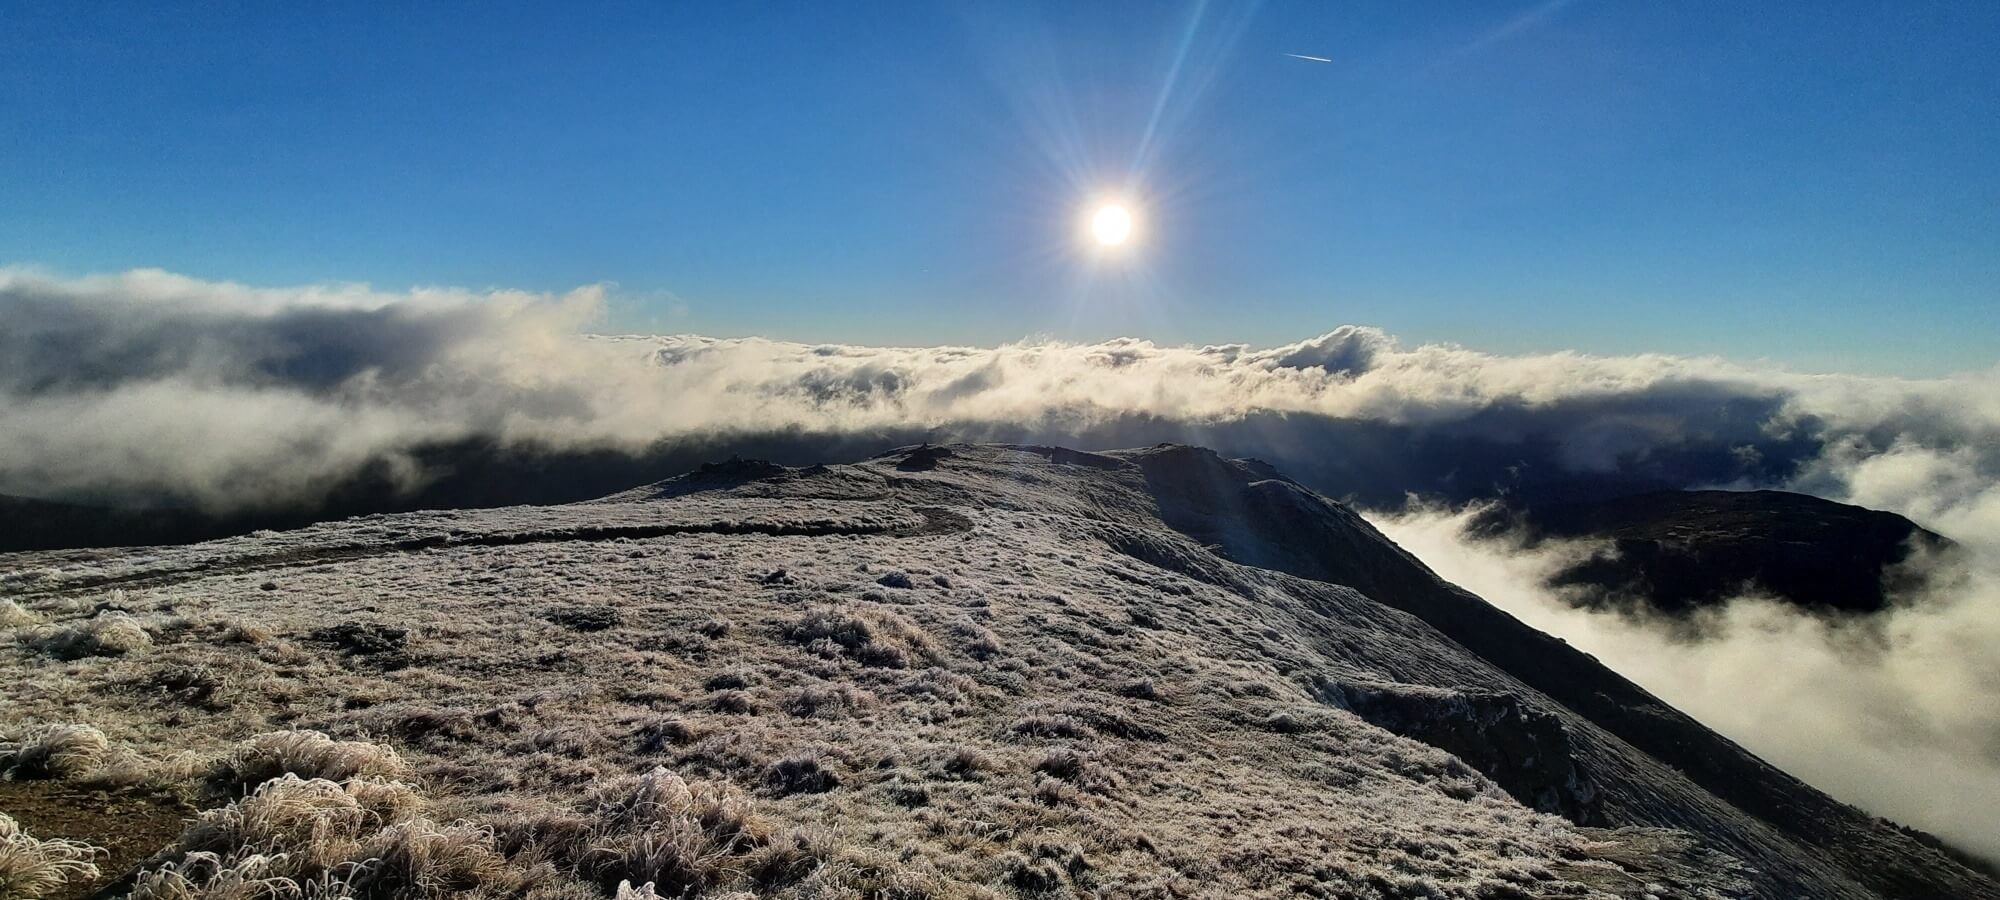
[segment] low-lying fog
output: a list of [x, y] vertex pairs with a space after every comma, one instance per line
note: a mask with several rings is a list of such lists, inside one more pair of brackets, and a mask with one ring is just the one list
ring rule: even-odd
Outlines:
[[1952, 562], [1913, 559], [1912, 566], [1952, 567], [1925, 580], [1938, 588], [1896, 597], [1891, 611], [1860, 620], [1836, 623], [1772, 600], [1745, 595], [1701, 616], [1696, 630], [1625, 613], [1576, 609], [1545, 584], [1549, 577], [1596, 548], [1585, 542], [1546, 542], [1531, 548], [1507, 540], [1469, 538], [1466, 529], [1477, 508], [1455, 512], [1431, 507], [1370, 517], [1376, 526], [1439, 573], [1541, 630], [1566, 639], [1672, 704], [1780, 767], [1839, 798], [1900, 822], [1922, 828], [1989, 859], [2000, 859], [2000, 834], [1993, 828], [2000, 803], [2000, 653], [2000, 571], [1985, 547]]

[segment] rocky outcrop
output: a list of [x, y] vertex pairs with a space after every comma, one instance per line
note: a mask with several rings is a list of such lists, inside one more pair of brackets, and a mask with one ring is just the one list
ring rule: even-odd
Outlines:
[[1343, 682], [1322, 677], [1314, 681], [1315, 694], [1324, 702], [1353, 713], [1379, 727], [1449, 752], [1493, 781], [1522, 803], [1586, 826], [1607, 824], [1598, 786], [1573, 758], [1570, 734], [1559, 718], [1524, 704], [1519, 696], [1502, 692], [1446, 689], [1404, 684]]

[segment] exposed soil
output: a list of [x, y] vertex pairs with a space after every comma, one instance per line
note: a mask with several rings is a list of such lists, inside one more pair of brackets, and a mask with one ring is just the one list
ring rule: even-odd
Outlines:
[[43, 839], [59, 838], [85, 842], [108, 852], [96, 860], [103, 874], [100, 880], [67, 885], [47, 900], [75, 900], [96, 896], [98, 892], [120, 881], [150, 856], [176, 839], [195, 810], [175, 798], [144, 792], [86, 790], [54, 781], [0, 782], [0, 810], [13, 817], [30, 834]]

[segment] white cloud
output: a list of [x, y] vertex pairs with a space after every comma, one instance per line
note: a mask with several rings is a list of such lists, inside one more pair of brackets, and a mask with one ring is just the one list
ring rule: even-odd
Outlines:
[[602, 286], [558, 295], [435, 288], [390, 293], [355, 284], [261, 289], [147, 270], [66, 280], [22, 269], [0, 269], [0, 492], [52, 496], [170, 496], [219, 509], [306, 500], [371, 461], [390, 466], [429, 443], [470, 438], [562, 448], [639, 448], [656, 441], [712, 441], [757, 434], [892, 431], [1098, 442], [1179, 439], [1266, 456], [1312, 485], [1379, 501], [1412, 489], [1462, 500], [1578, 476], [1619, 478], [1656, 486], [1794, 482], [1816, 492], [1900, 510], [1956, 536], [1992, 530], [1992, 484], [2000, 463], [2000, 370], [1929, 381], [1803, 374], [1715, 359], [1563, 353], [1502, 356], [1441, 343], [1404, 348], [1381, 330], [1351, 325], [1281, 348], [1163, 346], [1134, 338], [1087, 344], [1032, 340], [995, 347], [863, 347], [688, 336], [587, 336], [606, 301]]
[[1937, 833], [1965, 849], [2000, 861], [2000, 837], [1992, 830], [1993, 810], [2000, 807], [2000, 655], [2000, 566], [1985, 554], [1956, 557], [1953, 573], [1936, 572], [1927, 594], [1895, 597], [1893, 610], [1871, 621], [1839, 625], [1757, 597], [1738, 598], [1705, 618], [1696, 641], [1680, 630], [1623, 615], [1574, 608], [1546, 586], [1548, 577], [1594, 549], [1583, 543], [1548, 543], [1529, 549], [1499, 540], [1469, 540], [1463, 531], [1477, 509], [1453, 513], [1432, 508], [1370, 517], [1376, 526], [1439, 573], [1541, 631], [1563, 638], [1680, 709], [1782, 768], [1835, 796], [1884, 816]]

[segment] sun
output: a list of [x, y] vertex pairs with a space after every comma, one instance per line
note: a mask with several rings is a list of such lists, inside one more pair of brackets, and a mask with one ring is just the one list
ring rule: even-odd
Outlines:
[[1114, 247], [1125, 244], [1131, 239], [1134, 229], [1134, 218], [1132, 212], [1121, 203], [1106, 203], [1099, 206], [1090, 218], [1090, 232], [1097, 244], [1103, 247]]

